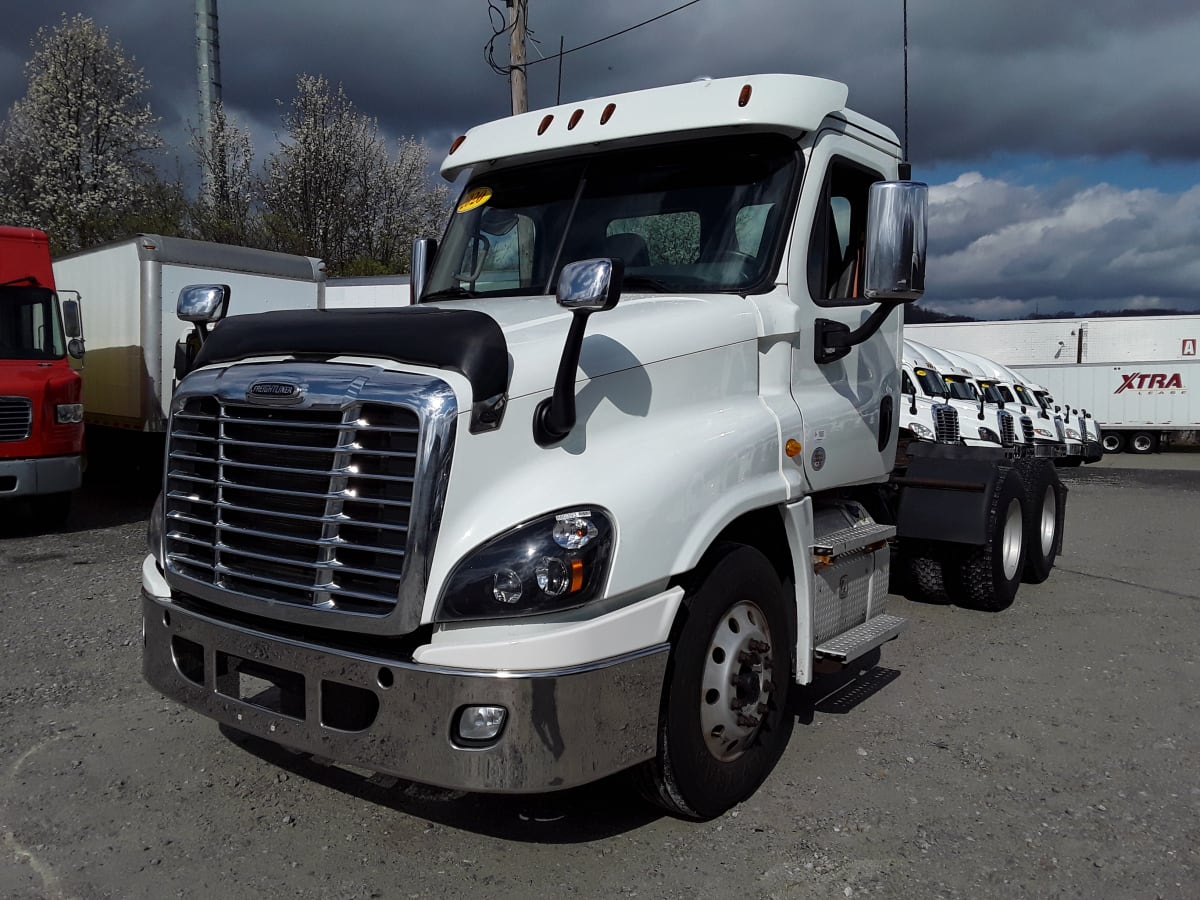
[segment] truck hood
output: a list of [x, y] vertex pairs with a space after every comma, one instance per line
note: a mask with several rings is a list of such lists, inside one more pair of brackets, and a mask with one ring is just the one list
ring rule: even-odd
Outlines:
[[80, 379], [78, 375], [71, 369], [65, 360], [43, 361], [39, 360], [16, 360], [6, 359], [0, 361], [0, 396], [23, 396], [36, 401], [44, 396], [48, 387], [52, 384], [56, 385]]
[[[715, 294], [694, 296], [653, 294], [624, 296], [614, 309], [589, 316], [579, 367], [579, 377], [588, 379], [726, 345], [758, 338], [757, 317], [750, 303], [739, 295]], [[552, 389], [572, 316], [546, 296], [456, 301], [453, 307], [473, 309], [487, 314], [499, 324], [506, 338], [509, 356], [509, 393], [510, 399]]]

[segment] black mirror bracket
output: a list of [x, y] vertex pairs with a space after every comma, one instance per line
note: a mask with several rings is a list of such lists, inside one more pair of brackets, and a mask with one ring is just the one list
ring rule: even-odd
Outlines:
[[588, 309], [574, 309], [572, 318], [551, 397], [542, 400], [536, 408], [533, 419], [534, 439], [539, 446], [546, 447], [559, 442], [569, 435], [576, 422], [575, 377], [578, 368], [587, 321], [592, 311]]
[[836, 361], [845, 357], [853, 347], [864, 342], [876, 333], [893, 310], [904, 303], [904, 300], [890, 299], [881, 302], [864, 323], [852, 331], [845, 323], [818, 317], [814, 323], [814, 360], [816, 364], [821, 365]]

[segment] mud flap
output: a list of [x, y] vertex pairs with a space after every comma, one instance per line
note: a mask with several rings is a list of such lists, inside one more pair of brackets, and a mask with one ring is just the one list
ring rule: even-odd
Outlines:
[[958, 453], [937, 454], [935, 445], [928, 454], [922, 446], [914, 455], [905, 475], [891, 479], [900, 489], [897, 522], [897, 537], [942, 541], [982, 546], [987, 540], [988, 513], [1001, 470], [1006, 463], [1002, 455], [966, 454], [968, 448], [954, 448]]

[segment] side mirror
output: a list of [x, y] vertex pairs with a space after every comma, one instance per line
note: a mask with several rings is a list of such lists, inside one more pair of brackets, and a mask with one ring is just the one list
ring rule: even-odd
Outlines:
[[83, 329], [80, 305], [80, 301], [77, 297], [61, 299], [61, 307], [64, 331], [68, 339], [83, 339]]
[[[623, 265], [615, 260], [606, 258], [577, 261], [564, 266], [558, 279], [556, 295], [557, 303], [565, 309], [592, 312], [608, 310], [616, 305], [620, 292], [620, 285], [623, 274]], [[622, 271], [617, 273], [619, 267]]]
[[410, 299], [413, 304], [418, 303], [427, 283], [438, 244], [435, 239], [421, 238], [413, 241], [411, 258]]
[[183, 321], [202, 325], [218, 323], [226, 314], [230, 296], [230, 287], [226, 285], [189, 285], [180, 291], [177, 307], [177, 317]]
[[83, 340], [77, 337], [72, 337], [67, 344], [67, 351], [70, 356], [77, 360], [83, 360], [85, 353], [85, 348]]
[[869, 300], [910, 302], [918, 299], [923, 295], [926, 263], [928, 205], [928, 186], [917, 181], [877, 182], [871, 186], [868, 207], [866, 247], [866, 262], [863, 295]]
[[539, 446], [546, 447], [567, 438], [576, 423], [575, 382], [587, 320], [592, 313], [612, 309], [618, 301], [624, 274], [624, 263], [619, 259], [602, 258], [579, 261], [565, 265], [560, 274], [557, 287], [557, 301], [560, 306], [572, 312], [572, 318], [557, 373], [553, 394], [536, 406], [533, 423], [534, 437]]

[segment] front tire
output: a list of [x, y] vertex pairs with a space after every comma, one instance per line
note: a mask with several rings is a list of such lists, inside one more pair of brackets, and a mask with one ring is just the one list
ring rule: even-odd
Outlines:
[[951, 593], [963, 606], [986, 611], [999, 611], [1011, 605], [1020, 584], [1025, 564], [1026, 551], [1025, 536], [1026, 505], [1024, 484], [1017, 469], [1001, 469], [987, 516], [986, 539], [984, 545], [965, 548], [966, 552], [954, 569]]
[[786, 708], [792, 676], [792, 652], [795, 642], [786, 609], [782, 585], [771, 564], [758, 550], [744, 545], [722, 544], [707, 557], [686, 595], [661, 701], [657, 758], [643, 765], [637, 773], [644, 795], [676, 816], [700, 820], [714, 818], [751, 795], [772, 771], [786, 747], [795, 721]]

